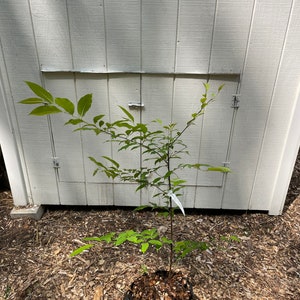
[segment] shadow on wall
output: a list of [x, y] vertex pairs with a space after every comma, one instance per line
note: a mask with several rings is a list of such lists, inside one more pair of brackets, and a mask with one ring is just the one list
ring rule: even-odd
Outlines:
[[0, 190], [3, 190], [10, 189], [8, 178], [5, 165], [4, 160], [1, 149], [1, 146], [0, 149]]

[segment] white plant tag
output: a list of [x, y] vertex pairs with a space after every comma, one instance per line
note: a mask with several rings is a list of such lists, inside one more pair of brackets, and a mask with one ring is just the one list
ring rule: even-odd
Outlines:
[[168, 196], [171, 197], [171, 198], [180, 209], [185, 217], [185, 212], [183, 207], [180, 201], [174, 193], [170, 190], [168, 193]]

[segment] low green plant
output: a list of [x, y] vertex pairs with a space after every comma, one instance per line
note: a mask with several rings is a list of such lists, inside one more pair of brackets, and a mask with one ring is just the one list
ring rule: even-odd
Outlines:
[[12, 290], [11, 286], [7, 285], [6, 286], [6, 287], [4, 291], [4, 299], [9, 299], [9, 297], [11, 294], [11, 290]]
[[96, 166], [94, 173], [102, 172], [109, 178], [137, 184], [136, 191], [153, 187], [158, 192], [152, 197], [162, 199], [164, 204], [160, 206], [153, 202], [135, 209], [140, 210], [147, 208], [159, 209], [161, 213], [169, 218], [169, 237], [161, 236], [156, 228], [137, 231], [131, 229], [119, 233], [111, 232], [99, 237], [90, 237], [83, 239], [88, 243], [72, 252], [70, 256], [75, 256], [92, 247], [97, 242], [104, 242], [111, 243], [117, 246], [127, 242], [139, 245], [141, 252], [145, 253], [150, 246], [159, 251], [166, 244], [169, 248], [169, 270], [172, 271], [172, 265], [175, 259], [184, 257], [194, 250], [204, 250], [208, 248], [208, 244], [204, 242], [186, 240], [174, 241], [174, 225], [175, 209], [179, 208], [184, 215], [184, 208], [179, 199], [186, 182], [183, 178], [178, 176], [179, 170], [192, 168], [207, 171], [228, 173], [230, 168], [199, 163], [186, 163], [188, 152], [188, 147], [182, 139], [187, 130], [204, 114], [206, 107], [214, 101], [224, 86], [219, 87], [216, 93], [210, 93], [210, 84], [207, 82], [203, 84], [204, 90], [197, 110], [190, 117], [180, 130], [176, 123], [165, 124], [157, 118], [148, 124], [137, 122], [133, 116], [125, 107], [119, 106], [124, 117], [112, 122], [107, 121], [104, 114], [97, 114], [90, 120], [85, 120], [86, 113], [90, 110], [92, 103], [92, 94], [83, 95], [76, 104], [66, 98], [57, 98], [38, 84], [26, 81], [28, 86], [36, 96], [22, 100], [21, 104], [33, 104], [38, 106], [31, 111], [29, 115], [42, 116], [59, 113], [63, 113], [70, 116], [65, 125], [77, 126], [74, 131], [91, 131], [98, 135], [107, 135], [107, 142], [114, 142], [119, 151], [131, 151], [135, 149], [141, 149], [143, 161], [143, 166], [139, 168], [123, 168], [118, 161], [108, 156], [102, 156], [100, 160], [93, 157], [88, 157]]

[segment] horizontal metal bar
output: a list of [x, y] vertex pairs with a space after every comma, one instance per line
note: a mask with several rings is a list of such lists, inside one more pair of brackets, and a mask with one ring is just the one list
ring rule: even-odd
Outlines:
[[144, 104], [143, 103], [135, 102], [129, 102], [128, 105], [128, 107], [133, 109], [136, 108], [143, 108], [144, 106]]
[[138, 74], [161, 75], [182, 75], [180, 76], [188, 75], [193, 76], [191, 75], [208, 76], [238, 76], [242, 75], [240, 73], [220, 72], [212, 72], [208, 73], [204, 72], [164, 72], [142, 71], [107, 71], [88, 69], [83, 69], [79, 70], [75, 69], [59, 69], [43, 67], [41, 69], [42, 74], [43, 73], [69, 73], [90, 74], [100, 74], [98, 75], [104, 74], [102, 75], [109, 74], [135, 74], [140, 75]]

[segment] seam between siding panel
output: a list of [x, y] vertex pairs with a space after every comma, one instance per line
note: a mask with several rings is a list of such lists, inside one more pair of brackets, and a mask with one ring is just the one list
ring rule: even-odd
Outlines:
[[[85, 201], [85, 205], [87, 205], [87, 182], [85, 166], [85, 160], [83, 142], [83, 138], [82, 133], [81, 131], [79, 135], [80, 139], [80, 143], [82, 162], [83, 171], [84, 185]], [[71, 33], [70, 20], [68, 0], [65, 0], [67, 17], [67, 22], [69, 39], [70, 51], [72, 66], [73, 70], [75, 67], [75, 65], [73, 51], [73, 45]], [[76, 73], [73, 73], [73, 77], [75, 92], [75, 96], [77, 102], [78, 100], [78, 95], [77, 82], [77, 78]]]
[[[40, 58], [37, 43], [35, 31], [31, 6], [31, 2], [32, 1], [28, 0], [28, 6], [29, 8], [31, 25], [32, 29], [36, 55], [39, 69], [41, 68]], [[47, 118], [48, 130], [50, 142], [51, 150], [53, 157], [56, 157], [56, 151], [55, 147], [54, 138], [51, 121], [51, 118], [48, 114]], [[59, 173], [57, 169], [53, 169], [56, 185], [58, 200], [59, 204], [61, 204], [61, 199], [59, 185]], [[45, 84], [45, 80], [43, 75], [41, 71], [40, 70], [39, 75], [42, 86], [46, 87]]]
[[[252, 11], [251, 15], [249, 28], [245, 53], [241, 72], [239, 78], [239, 80], [236, 91], [236, 94], [239, 94], [241, 90], [243, 75], [245, 71], [249, 50], [250, 45], [250, 41], [253, 25], [255, 12], [256, 10], [256, 0], [254, 0], [252, 6]], [[234, 135], [235, 123], [238, 111], [234, 109], [233, 113], [231, 126], [229, 138], [228, 143], [228, 147], [226, 155], [226, 161], [230, 161], [231, 157], [231, 152]], [[221, 202], [221, 208], [223, 207], [225, 195], [227, 179], [228, 178], [228, 174], [224, 174], [222, 188], [223, 188]]]
[[140, 71], [142, 74], [143, 66], [143, 62], [142, 57], [143, 49], [142, 44], [143, 46], [143, 33], [142, 35], [143, 29], [143, 17], [142, 19], [143, 13], [143, 0], [140, 0]]
[[177, 53], [178, 37], [179, 30], [180, 16], [180, 0], [177, 0], [177, 10], [176, 27], [175, 39], [174, 48], [174, 73], [176, 73], [177, 63]]
[[251, 34], [252, 36], [252, 30], [254, 21], [255, 11], [256, 13], [257, 0], [254, 0], [253, 3], [252, 7], [252, 11], [250, 23], [247, 40], [247, 43], [244, 58], [243, 65], [240, 76], [240, 82], [239, 87], [237, 92], [239, 93], [241, 89], [242, 85], [243, 73], [244, 75], [245, 71], [247, 62], [248, 55], [249, 53]]
[[171, 111], [171, 115], [170, 117], [172, 123], [173, 121], [174, 102], [175, 94], [175, 85], [176, 75], [177, 57], [177, 44], [179, 28], [179, 19], [180, 7], [179, 9], [180, 4], [180, 0], [178, 0], [177, 3], [177, 15], [176, 26], [176, 30], [174, 47], [174, 74], [170, 73], [170, 75], [173, 75], [172, 88], [172, 100]]
[[[108, 73], [108, 56], [107, 51], [108, 53], [107, 46], [107, 30], [106, 21], [105, 6], [105, 2], [106, 1], [102, 0], [103, 14], [103, 20], [104, 32], [104, 36], [105, 52], [105, 65], [107, 73]], [[108, 77], [107, 78], [108, 80]]]
[[[208, 75], [210, 72], [211, 65], [212, 53], [213, 46], [215, 33], [215, 29], [217, 17], [218, 1], [219, 0], [216, 0], [215, 3], [215, 7], [213, 23], [212, 31], [211, 36], [210, 50], [209, 57], [207, 72]], [[209, 74], [207, 79], [208, 81], [209, 79]]]
[[[140, 54], [140, 60], [139, 64], [140, 70], [141, 73], [143, 69], [143, 63], [142, 58], [143, 46], [142, 48], [143, 42], [142, 40], [143, 34], [142, 35], [143, 29], [143, 13], [142, 15], [143, 9], [143, 0], [140, 0], [140, 14], [139, 18], [140, 28]], [[142, 91], [143, 85], [143, 75], [140, 73], [139, 77], [140, 85], [139, 89], [140, 97], [140, 104], [144, 103], [143, 102], [143, 89]], [[142, 148], [140, 145], [139, 152], [139, 157], [140, 169], [142, 169], [143, 165], [143, 159]], [[139, 192], [139, 205], [143, 204], [142, 203], [142, 197], [143, 197], [142, 193], [142, 189], [140, 189]], [[143, 110], [141, 109], [139, 110], [140, 118], [140, 123], [143, 123]]]
[[75, 68], [74, 63], [73, 46], [71, 34], [70, 23], [70, 19], [68, 5], [68, 0], [65, 0], [66, 7], [67, 19], [68, 32], [69, 38], [70, 53], [71, 57], [72, 66], [73, 70]]

